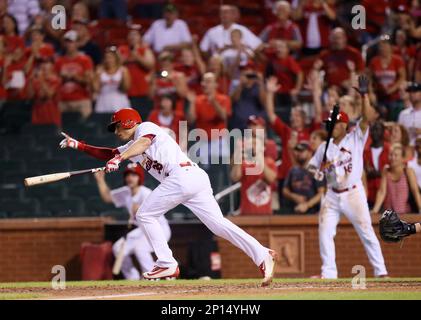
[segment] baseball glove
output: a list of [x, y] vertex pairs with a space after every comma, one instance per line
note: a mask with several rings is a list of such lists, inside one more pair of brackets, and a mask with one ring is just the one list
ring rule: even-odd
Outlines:
[[396, 212], [390, 209], [386, 209], [383, 213], [381, 218], [379, 222], [379, 231], [382, 239], [386, 242], [400, 242], [403, 238], [416, 233], [415, 224], [408, 224], [407, 222], [400, 220], [400, 219]]

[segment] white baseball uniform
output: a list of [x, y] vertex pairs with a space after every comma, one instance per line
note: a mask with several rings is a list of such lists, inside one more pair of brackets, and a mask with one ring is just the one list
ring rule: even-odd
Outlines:
[[[362, 181], [363, 165], [363, 154], [364, 146], [368, 137], [368, 128], [364, 135], [358, 123], [356, 127], [343, 138], [337, 146], [331, 139], [327, 152], [327, 167], [324, 171], [327, 182], [328, 190], [322, 201], [319, 216], [319, 241], [322, 264], [321, 277], [326, 278], [337, 278], [337, 269], [335, 259], [335, 249], [334, 240], [341, 213], [345, 215], [353, 225], [362, 241], [369, 259], [374, 269], [375, 276], [386, 275], [387, 273], [380, 245], [373, 229], [366, 196]], [[321, 164], [326, 143], [322, 143], [308, 164], [318, 168]]]
[[143, 154], [130, 159], [131, 161], [140, 163], [144, 169], [161, 182], [141, 205], [136, 214], [136, 218], [148, 237], [158, 259], [156, 265], [160, 267], [175, 267], [177, 263], [167, 243], [162, 227], [159, 222], [159, 218], [168, 211], [180, 204], [184, 205], [192, 211], [213, 233], [229, 241], [242, 250], [259, 266], [268, 254], [269, 249], [264, 247], [255, 239], [223, 216], [219, 206], [214, 197], [208, 175], [183, 153], [179, 145], [161, 128], [152, 122], [143, 122], [137, 128], [133, 140], [118, 148], [120, 153], [127, 149], [133, 142], [141, 137], [147, 137], [151, 139], [151, 145]]
[[[131, 231], [126, 236], [126, 242], [124, 248], [124, 256], [121, 268], [121, 271], [126, 279], [131, 280], [139, 280], [141, 277], [138, 270], [134, 265], [131, 258], [132, 253], [136, 256], [143, 272], [149, 271], [154, 266], [155, 262], [152, 255], [153, 249], [148, 240], [145, 234], [141, 228], [137, 227]], [[129, 211], [131, 219], [129, 220], [136, 225], [138, 224], [133, 218], [132, 209], [134, 204], [141, 205], [144, 201], [152, 192], [152, 190], [144, 186], [140, 186], [136, 194], [133, 195], [129, 187], [126, 186], [111, 190], [111, 198], [115, 206], [119, 208], [124, 207]], [[167, 220], [163, 214], [159, 219], [159, 221], [167, 241], [170, 239], [171, 231]], [[116, 257], [124, 240], [123, 237], [114, 243], [113, 248], [114, 254]]]

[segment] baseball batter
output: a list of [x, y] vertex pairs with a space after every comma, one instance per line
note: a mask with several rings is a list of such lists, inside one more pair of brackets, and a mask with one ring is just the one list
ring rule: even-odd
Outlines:
[[[152, 190], [143, 185], [144, 177], [143, 169], [137, 164], [130, 163], [124, 171], [124, 176], [125, 186], [116, 189], [110, 190], [105, 180], [103, 170], [95, 173], [98, 187], [102, 200], [108, 203], [112, 203], [118, 208], [126, 208], [129, 215], [129, 225], [133, 224], [138, 226], [135, 217], [136, 212], [145, 199], [151, 194]], [[123, 261], [121, 267], [121, 271], [126, 279], [131, 280], [139, 280], [141, 276], [138, 270], [132, 262], [131, 255], [135, 255], [143, 272], [149, 271], [153, 268], [155, 261], [152, 255], [153, 249], [149, 243], [145, 234], [142, 229], [138, 227], [127, 233], [124, 246]], [[168, 242], [171, 235], [171, 231], [167, 220], [164, 215], [158, 219]], [[124, 237], [122, 237], [114, 243], [113, 248], [114, 255], [116, 258], [124, 241]]]
[[155, 124], [150, 122], [143, 122], [139, 114], [134, 109], [121, 109], [114, 114], [108, 129], [116, 134], [119, 139], [128, 143], [115, 149], [94, 147], [84, 143], [68, 141], [68, 145], [83, 151], [100, 159], [108, 160], [106, 164], [106, 172], [117, 171], [123, 161], [128, 160], [139, 164], [161, 183], [143, 202], [136, 213], [136, 218], [146, 235], [157, 257], [155, 268], [142, 274], [146, 280], [178, 278], [179, 272], [178, 263], [174, 258], [159, 220], [165, 213], [180, 204], [186, 205], [213, 233], [229, 241], [247, 254], [260, 269], [263, 275], [262, 285], [266, 286], [271, 283], [275, 266], [276, 252], [263, 246], [255, 239], [240, 228], [224, 217], [214, 197], [208, 175], [183, 153], [178, 144], [165, 131]]
[[328, 147], [326, 162], [322, 164], [326, 142], [320, 145], [309, 163], [308, 169], [315, 173], [316, 178], [320, 179], [325, 175], [327, 182], [328, 190], [322, 202], [319, 217], [319, 243], [322, 262], [321, 277], [333, 279], [338, 277], [335, 259], [335, 251], [334, 238], [336, 234], [336, 229], [342, 212], [350, 220], [363, 243], [370, 262], [374, 269], [375, 276], [379, 277], [386, 276], [387, 272], [379, 243], [372, 226], [366, 195], [362, 182], [363, 164], [363, 154], [364, 146], [368, 137], [368, 117], [372, 111], [367, 93], [363, 89], [360, 81], [360, 91], [363, 97], [362, 118], [353, 130], [347, 133], [347, 126], [349, 119], [346, 113], [340, 111], [332, 134], [332, 138]]

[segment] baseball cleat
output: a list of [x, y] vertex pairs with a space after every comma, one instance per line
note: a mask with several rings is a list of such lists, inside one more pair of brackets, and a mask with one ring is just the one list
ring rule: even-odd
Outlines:
[[277, 252], [273, 250], [269, 250], [269, 252], [267, 256], [264, 260], [260, 265], [259, 268], [263, 276], [262, 285], [264, 287], [270, 285], [273, 279], [274, 270], [276, 264]]
[[178, 266], [172, 267], [163, 267], [155, 266], [151, 271], [143, 273], [144, 280], [157, 281], [162, 279], [167, 280], [174, 280], [178, 277], [180, 272]]

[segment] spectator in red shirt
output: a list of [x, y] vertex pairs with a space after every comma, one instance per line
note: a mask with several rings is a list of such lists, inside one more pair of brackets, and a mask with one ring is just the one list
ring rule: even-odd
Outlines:
[[47, 59], [40, 63], [39, 69], [36, 70], [31, 74], [30, 81], [28, 81], [28, 98], [33, 99], [34, 100], [32, 108], [32, 124], [55, 124], [57, 127], [61, 127], [61, 113], [58, 107], [58, 90], [60, 86], [60, 79], [56, 74], [54, 70], [54, 64], [52, 63], [52, 59]]
[[[207, 141], [200, 142], [204, 144], [203, 148], [208, 148], [208, 154], [200, 154], [200, 161], [206, 169], [210, 167], [206, 166], [211, 163], [211, 159], [217, 158], [218, 162], [222, 158], [228, 161], [223, 163], [229, 163], [229, 146], [226, 134], [220, 131], [227, 128], [227, 121], [231, 114], [231, 102], [228, 96], [217, 91], [217, 82], [214, 74], [207, 72], [203, 77], [202, 83], [203, 89], [203, 94], [196, 97], [194, 102], [190, 106], [188, 114], [188, 120], [190, 124], [195, 123], [197, 129], [198, 128], [204, 130], [207, 136]], [[213, 134], [212, 129], [217, 129]], [[215, 151], [219, 150], [219, 154]]]
[[291, 108], [299, 93], [302, 87], [303, 81], [303, 73], [300, 66], [293, 57], [289, 55], [289, 50], [285, 41], [279, 40], [274, 41], [275, 55], [268, 61], [270, 61], [266, 68], [265, 77], [275, 76], [277, 79], [280, 85], [276, 95], [275, 106], [276, 104], [276, 112], [279, 114], [283, 121], [289, 123]]
[[184, 117], [184, 103], [188, 90], [185, 74], [175, 70], [174, 55], [167, 51], [162, 51], [158, 57], [159, 66], [158, 71], [150, 77], [150, 97], [155, 99], [155, 106], [158, 106], [159, 97], [171, 94], [176, 98], [176, 112], [180, 117]]
[[52, 60], [54, 56], [54, 47], [48, 43], [44, 42], [44, 31], [39, 27], [35, 26], [30, 29], [31, 45], [25, 49], [26, 64], [25, 65], [25, 73], [29, 76], [33, 70], [37, 68], [43, 62], [47, 60]]
[[290, 20], [291, 6], [289, 2], [285, 1], [278, 1], [275, 5], [274, 12], [277, 17], [277, 21], [269, 25], [264, 29], [260, 35], [261, 40], [269, 45], [269, 48], [273, 47], [273, 40], [284, 40], [287, 44], [288, 48], [292, 51], [297, 51], [302, 48], [303, 43], [301, 35], [299, 28], [295, 23]]
[[278, 158], [277, 146], [275, 141], [271, 139], [267, 138], [266, 122], [263, 117], [254, 115], [250, 115], [252, 116], [249, 116], [247, 124], [248, 124], [247, 129], [251, 129], [252, 131], [252, 135], [256, 137], [258, 130], [263, 130], [265, 139], [264, 141], [265, 145], [265, 151], [264, 153], [265, 157], [271, 157], [275, 162]]
[[371, 59], [369, 66], [370, 74], [372, 78], [373, 88], [379, 104], [385, 109], [384, 111], [387, 116], [388, 120], [397, 121], [398, 116], [403, 107], [403, 103], [400, 97], [399, 89], [406, 79], [406, 74], [404, 62], [401, 57], [393, 54], [389, 36], [383, 35], [379, 44], [379, 54]]
[[209, 58], [207, 68], [207, 72], [210, 72], [214, 74], [217, 80], [218, 86], [218, 92], [225, 94], [229, 94], [229, 89], [231, 85], [230, 83], [230, 79], [225, 69], [224, 68], [223, 61], [220, 55], [215, 54]]
[[8, 14], [3, 16], [3, 27], [5, 46], [4, 73], [3, 71], [3, 83], [7, 92], [7, 100], [25, 100], [25, 88], [26, 80], [24, 71], [25, 61], [25, 57], [24, 53], [25, 47], [23, 38], [18, 35], [18, 29], [16, 19], [12, 16]]
[[403, 59], [406, 69], [406, 76], [407, 80], [413, 79], [416, 53], [416, 46], [411, 44], [408, 33], [402, 29], [397, 29], [394, 31], [393, 52], [394, 54], [399, 56]]
[[[231, 180], [234, 182], [241, 181], [240, 199], [240, 215], [272, 215], [272, 190], [271, 186], [276, 180], [276, 165], [272, 158], [264, 156], [264, 145], [262, 140], [260, 140], [259, 136], [253, 135], [250, 142], [243, 144], [243, 140], [238, 140], [236, 145], [234, 159], [243, 159], [240, 163], [233, 162], [231, 169]], [[247, 150], [242, 150], [246, 148], [252, 148]]]
[[129, 72], [131, 80], [130, 86], [127, 93], [132, 107], [137, 110], [143, 119], [147, 119], [153, 105], [152, 101], [149, 97], [149, 81], [148, 79], [155, 67], [155, 58], [153, 52], [143, 40], [139, 30], [140, 26], [133, 25], [127, 36], [127, 45], [120, 45], [118, 49], [119, 55], [123, 64], [125, 65]]
[[[5, 55], [6, 53], [4, 36], [0, 35], [0, 79], [3, 79], [4, 73], [5, 75], [4, 64]], [[0, 110], [2, 110], [3, 106], [4, 103], [7, 97], [7, 94], [4, 85], [3, 81], [0, 81]]]
[[326, 1], [320, 0], [310, 0], [306, 1], [298, 1], [298, 6], [293, 11], [293, 16], [294, 20], [299, 21], [301, 31], [303, 35], [303, 39], [304, 43], [302, 52], [306, 55], [311, 55], [318, 54], [322, 48], [327, 48], [329, 44], [329, 35], [333, 23], [336, 19], [335, 4], [336, 0], [330, 0]]
[[158, 125], [168, 131], [171, 136], [177, 141], [179, 141], [179, 122], [183, 119], [175, 114], [175, 104], [174, 97], [170, 95], [160, 97], [159, 110], [155, 109], [150, 113], [148, 120]]
[[64, 34], [65, 48], [65, 54], [57, 59], [55, 65], [56, 72], [60, 75], [62, 83], [59, 93], [60, 93], [60, 98], [59, 107], [62, 112], [80, 112], [83, 118], [86, 119], [92, 112], [92, 104], [90, 90], [93, 77], [93, 63], [90, 57], [78, 51], [77, 44], [78, 36], [75, 30], [70, 30]]
[[329, 38], [330, 42], [330, 48], [323, 51], [320, 55], [319, 59], [315, 61], [314, 68], [317, 72], [322, 68], [325, 72], [325, 80], [327, 83], [328, 87], [335, 85], [347, 91], [351, 85], [350, 81], [351, 77], [351, 71], [349, 67], [349, 60], [354, 64], [356, 73], [358, 74], [362, 72], [364, 68], [364, 63], [360, 51], [348, 45], [347, 44], [347, 37], [345, 31], [341, 28], [335, 28], [330, 34]]
[[[282, 190], [283, 186], [283, 182], [292, 165], [292, 160], [291, 152], [297, 143], [304, 140], [309, 141], [311, 132], [320, 128], [320, 123], [313, 121], [310, 126], [306, 126], [305, 115], [306, 117], [304, 110], [300, 108], [293, 108], [291, 115], [291, 126], [289, 126], [276, 115], [274, 109], [274, 94], [278, 91], [280, 86], [277, 82], [277, 78], [273, 77], [267, 80], [266, 89], [267, 93], [266, 97], [266, 109], [269, 121], [276, 134], [281, 138], [282, 146], [282, 163], [278, 168], [279, 190]], [[321, 115], [317, 115], [314, 119], [319, 119]]]
[[181, 50], [180, 59], [179, 63], [175, 64], [175, 70], [180, 72], [184, 74], [186, 79], [189, 90], [192, 90], [194, 93], [199, 94], [201, 93], [201, 79], [202, 75], [206, 72], [206, 66], [201, 56], [197, 46], [197, 39], [193, 39], [193, 43], [192, 48], [185, 48]]
[[384, 134], [385, 132], [383, 122], [377, 121], [370, 126], [370, 133], [371, 143], [369, 140], [365, 147], [363, 156], [364, 164], [364, 171], [366, 176], [368, 193], [367, 197], [370, 205], [374, 204], [376, 193], [380, 186], [381, 174], [384, 168], [388, 163], [389, 160], [390, 144], [384, 141]]
[[365, 8], [366, 12], [366, 29], [362, 30], [360, 41], [362, 44], [366, 44], [368, 41], [372, 40], [377, 37], [384, 27], [386, 22], [387, 14], [387, 10], [391, 1], [383, 0], [362, 0], [361, 5]]

